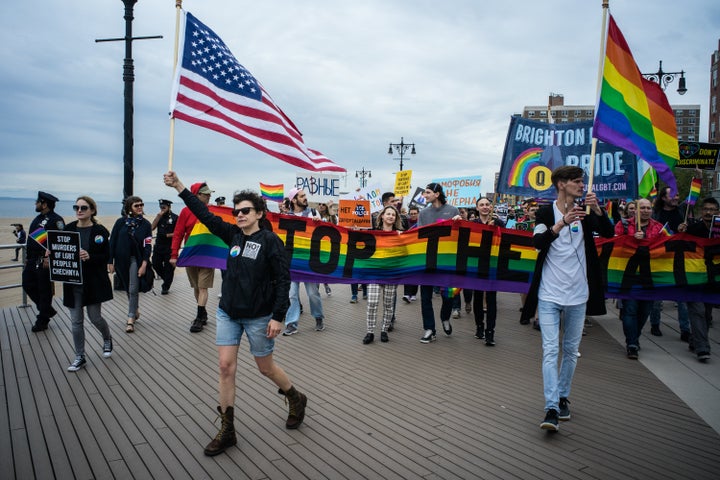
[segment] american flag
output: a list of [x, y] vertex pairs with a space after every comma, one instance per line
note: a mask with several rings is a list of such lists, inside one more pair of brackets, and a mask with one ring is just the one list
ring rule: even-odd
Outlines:
[[181, 62], [176, 71], [171, 107], [171, 117], [210, 129], [229, 136], [294, 166], [313, 171], [347, 171], [319, 152], [308, 148], [303, 142], [302, 135], [294, 124], [273, 101], [254, 76], [238, 62], [232, 53], [218, 35], [187, 11], [185, 15], [183, 39], [179, 54]]

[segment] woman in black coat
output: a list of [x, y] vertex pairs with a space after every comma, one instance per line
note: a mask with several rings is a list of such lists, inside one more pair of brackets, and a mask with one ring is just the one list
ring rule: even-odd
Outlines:
[[108, 324], [102, 316], [101, 303], [113, 299], [112, 290], [106, 267], [109, 254], [109, 234], [106, 228], [96, 222], [97, 207], [96, 202], [89, 196], [79, 196], [73, 206], [77, 220], [66, 225], [65, 231], [80, 232], [80, 255], [83, 284], [63, 283], [63, 305], [70, 309], [73, 339], [75, 348], [75, 361], [68, 367], [68, 371], [76, 371], [85, 366], [85, 340], [83, 306], [87, 311], [88, 317], [101, 333], [103, 338], [103, 357], [111, 357], [113, 346]]
[[128, 319], [126, 325], [126, 333], [134, 332], [135, 321], [139, 318], [139, 302], [140, 280], [145, 274], [149, 266], [152, 247], [152, 230], [150, 222], [143, 218], [144, 203], [140, 197], [130, 196], [125, 200], [123, 212], [124, 216], [115, 221], [110, 238], [110, 254], [108, 260], [108, 272], [117, 274], [123, 290], [127, 292], [129, 301], [128, 312]]

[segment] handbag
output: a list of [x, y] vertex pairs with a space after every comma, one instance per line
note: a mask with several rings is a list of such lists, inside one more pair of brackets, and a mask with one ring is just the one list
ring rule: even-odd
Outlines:
[[148, 263], [145, 273], [139, 280], [139, 292], [145, 293], [151, 291], [153, 287], [155, 277], [152, 266]]

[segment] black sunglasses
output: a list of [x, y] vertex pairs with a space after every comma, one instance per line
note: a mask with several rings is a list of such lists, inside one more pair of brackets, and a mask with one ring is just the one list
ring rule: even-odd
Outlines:
[[80, 211], [84, 212], [90, 209], [91, 208], [87, 205], [73, 205], [72, 207], [75, 212]]
[[244, 214], [242, 215], [247, 215], [249, 214], [251, 210], [257, 210], [253, 207], [242, 207], [244, 208], [234, 209], [233, 210], [233, 215], [236, 216], [240, 213]]
[[135, 208], [144, 207], [144, 203], [135, 203], [137, 204], [133, 204], [132, 207]]

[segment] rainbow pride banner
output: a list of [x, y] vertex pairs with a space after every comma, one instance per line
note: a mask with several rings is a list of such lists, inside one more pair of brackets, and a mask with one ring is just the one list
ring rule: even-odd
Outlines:
[[[530, 286], [538, 253], [532, 245], [532, 233], [461, 221], [446, 221], [401, 233], [354, 230], [307, 218], [269, 213], [268, 217], [274, 230], [284, 242], [291, 259], [292, 280], [322, 283], [376, 283], [419, 284], [493, 291], [525, 293]], [[597, 245], [609, 297], [646, 299], [689, 300], [720, 303], [720, 240], [699, 238], [680, 234], [651, 240], [637, 240], [630, 236], [598, 240]], [[217, 263], [198, 263], [208, 257], [200, 248], [200, 242], [193, 242], [194, 231], [187, 243], [197, 248], [186, 256], [186, 249], [181, 253], [185, 265], [212, 266], [219, 268]], [[213, 260], [219, 260], [220, 255], [212, 255]]]
[[259, 184], [261, 197], [266, 200], [275, 202], [280, 203], [284, 200], [284, 185], [282, 184], [275, 185], [265, 184], [261, 182]]

